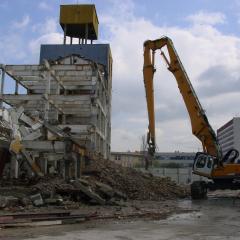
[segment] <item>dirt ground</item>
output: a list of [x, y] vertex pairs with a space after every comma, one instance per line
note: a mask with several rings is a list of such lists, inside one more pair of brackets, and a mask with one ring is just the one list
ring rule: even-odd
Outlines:
[[[173, 214], [174, 213], [178, 213], [189, 212], [189, 208], [187, 206], [181, 207], [177, 200], [170, 200], [166, 201], [127, 201], [124, 206], [82, 206], [78, 209], [73, 210], [73, 214], [92, 214], [100, 216], [100, 218], [94, 218], [84, 222], [80, 224], [66, 225], [56, 226], [42, 227], [38, 227], [36, 232], [36, 227], [32, 228], [8, 228], [0, 230], [0, 235], [3, 239], [7, 239], [9, 240], [33, 238], [42, 235], [46, 235], [50, 236], [56, 234], [56, 231], [63, 234], [66, 231], [70, 231], [78, 229], [83, 229], [95, 227], [99, 225], [113, 223], [126, 223], [136, 221], [140, 219], [145, 221], [154, 220], [164, 219]], [[47, 212], [47, 209], [41, 209], [41, 212]], [[51, 211], [55, 211], [52, 208]]]
[[[189, 199], [174, 201], [150, 202], [132, 202], [128, 204], [136, 206], [135, 208], [140, 208], [147, 210], [151, 209], [160, 213], [159, 217], [139, 218], [121, 218], [97, 220], [87, 222], [79, 224], [49, 227], [43, 227], [23, 229], [4, 229], [0, 230], [0, 239], [13, 240], [19, 239], [38, 240], [61, 240], [65, 239], [72, 240], [97, 240], [101, 239], [108, 240], [135, 240], [148, 239], [153, 240], [170, 239], [182, 239], [186, 240], [191, 239], [198, 240], [206, 239], [211, 240], [216, 239], [220, 240], [225, 239], [235, 240], [240, 238], [240, 225], [239, 221], [240, 215], [240, 205], [239, 192], [229, 191], [222, 191], [209, 194], [208, 200], [198, 201], [192, 201]], [[120, 210], [128, 212], [134, 208], [129, 206]], [[107, 209], [102, 209], [105, 212], [112, 212], [111, 206]], [[102, 211], [100, 206], [98, 211]]]

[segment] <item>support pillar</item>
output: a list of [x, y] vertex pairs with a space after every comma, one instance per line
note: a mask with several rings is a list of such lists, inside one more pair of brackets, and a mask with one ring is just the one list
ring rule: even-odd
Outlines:
[[17, 157], [13, 155], [11, 158], [10, 165], [10, 177], [13, 178], [18, 178], [19, 172], [19, 163], [18, 165]]
[[15, 81], [15, 95], [18, 95], [18, 90], [19, 86], [18, 81]]
[[4, 107], [3, 106], [3, 97], [4, 91], [5, 77], [5, 71], [3, 68], [1, 71], [1, 82], [0, 97], [1, 95], [0, 104], [0, 108]]
[[65, 137], [64, 144], [65, 142], [64, 151], [64, 177], [65, 179], [69, 179], [71, 176], [70, 172], [71, 168], [71, 166], [70, 168], [72, 161], [73, 163], [72, 150], [72, 141], [70, 139], [66, 138]]
[[63, 44], [66, 44], [66, 37], [67, 25], [65, 23], [64, 28], [64, 35]]
[[47, 170], [48, 163], [47, 159], [43, 158], [42, 157], [39, 161], [39, 165], [41, 166], [39, 166], [42, 173], [45, 175], [48, 173], [48, 168]]
[[81, 167], [82, 159], [82, 155], [79, 155], [78, 153], [77, 158], [77, 167], [76, 165], [77, 175], [76, 173], [77, 177], [77, 178], [81, 178]]
[[73, 178], [76, 179], [78, 178], [78, 157], [77, 153], [73, 152], [75, 153], [72, 153], [72, 157], [74, 170], [74, 174]]
[[45, 109], [44, 116], [44, 120], [48, 121], [49, 119], [49, 113], [50, 107], [49, 100], [48, 98], [50, 94], [51, 84], [51, 77], [50, 68], [47, 72], [46, 87], [45, 93], [47, 100], [46, 98]]
[[88, 24], [86, 24], [85, 27], [85, 44], [87, 44], [88, 34]]

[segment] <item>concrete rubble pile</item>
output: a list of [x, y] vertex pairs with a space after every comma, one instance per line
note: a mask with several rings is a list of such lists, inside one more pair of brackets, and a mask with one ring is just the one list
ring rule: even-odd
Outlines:
[[136, 170], [132, 168], [123, 167], [112, 162], [108, 160], [102, 160], [98, 159], [98, 160], [92, 162], [92, 164], [88, 169], [89, 172], [92, 172], [92, 178], [96, 180], [104, 183], [109, 185], [113, 188], [116, 189], [126, 195], [129, 199], [138, 200], [161, 200], [170, 199], [183, 198], [189, 195], [188, 189], [186, 187], [177, 185], [176, 183], [169, 178], [165, 177], [159, 177], [153, 176], [149, 173], [144, 173]]
[[37, 179], [32, 183], [21, 185], [21, 181], [15, 182], [10, 182], [9, 187], [6, 181], [2, 180], [0, 189], [1, 193], [0, 202], [0, 209], [18, 208], [26, 210], [32, 209], [35, 207], [56, 205], [58, 206], [62, 206], [66, 209], [76, 208], [80, 205], [84, 204], [91, 205], [106, 205], [123, 206], [125, 200], [155, 200], [153, 201], [183, 198], [189, 195], [186, 188], [182, 186], [179, 186], [168, 178], [155, 177], [149, 174], [140, 172], [130, 168], [121, 167], [110, 161], [98, 159], [92, 162], [86, 169], [84, 174], [81, 179], [67, 181], [62, 178], [54, 176]]
[[[67, 173], [71, 171], [70, 164], [66, 164], [64, 161], [68, 158], [69, 163], [71, 160], [75, 164], [80, 164], [79, 153], [72, 149], [77, 149], [80, 145], [72, 136], [72, 135], [67, 128], [62, 129], [47, 122], [39, 117], [39, 112], [35, 111], [34, 115], [28, 116], [22, 106], [18, 108], [3, 109], [0, 113], [0, 138], [1, 146], [3, 146], [1, 153], [0, 176], [4, 178], [18, 178], [23, 176], [27, 176], [30, 178], [33, 176], [43, 177], [47, 173], [54, 173], [59, 172], [59, 174], [68, 176]], [[79, 170], [75, 175], [80, 176]]]
[[7, 185], [6, 181], [2, 181], [0, 189], [1, 192], [0, 197], [0, 210], [15, 211], [26, 211], [33, 210], [37, 207], [44, 207], [58, 206], [64, 209], [75, 209], [82, 205], [121, 205], [123, 200], [127, 200], [127, 196], [105, 184], [95, 181], [89, 181], [81, 179], [67, 182], [61, 178], [55, 177], [47, 177], [39, 179], [36, 184], [24, 185], [13, 186], [14, 182]]
[[[56, 140], [59, 139], [64, 142], [69, 141], [75, 142], [71, 135], [56, 127], [40, 119], [38, 116], [34, 118], [26, 115], [22, 106], [16, 109], [12, 108], [9, 110], [5, 109], [2, 113], [2, 122], [3, 130], [0, 136], [6, 143], [12, 156], [13, 163], [18, 166], [24, 166], [24, 168], [18, 167], [23, 170], [18, 173], [18, 178], [14, 178], [14, 174], [10, 174], [6, 171], [3, 172], [0, 190], [0, 209], [19, 209], [28, 210], [35, 207], [55, 205], [68, 208], [77, 207], [76, 203], [83, 204], [108, 205], [123, 205], [125, 200], [162, 200], [186, 197], [188, 193], [184, 187], [179, 186], [168, 178], [155, 177], [148, 173], [145, 173], [129, 168], [122, 167], [108, 160], [104, 160], [100, 157], [96, 157], [88, 160], [81, 172], [81, 176], [77, 177], [73, 177], [63, 178], [61, 171], [58, 172], [54, 171], [50, 172], [46, 175], [43, 175], [35, 160], [42, 160], [40, 155], [34, 159], [34, 152], [29, 149], [24, 145], [29, 138], [33, 145], [35, 140], [43, 139], [45, 131], [47, 131], [56, 136]], [[72, 155], [66, 154], [64, 160]], [[25, 169], [30, 169], [27, 174]], [[46, 158], [50, 155], [46, 153]], [[5, 129], [9, 129], [8, 133]]]

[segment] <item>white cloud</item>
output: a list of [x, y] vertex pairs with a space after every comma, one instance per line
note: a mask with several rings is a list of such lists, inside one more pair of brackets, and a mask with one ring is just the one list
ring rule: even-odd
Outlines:
[[30, 40], [29, 44], [29, 48], [32, 53], [35, 54], [39, 53], [40, 45], [43, 44], [58, 44], [63, 42], [63, 34], [58, 32], [57, 29], [57, 20], [54, 18], [47, 18], [44, 22], [36, 24], [33, 26], [32, 27], [33, 31], [37, 32], [39, 35], [38, 37], [31, 40]]
[[[217, 29], [216, 24], [225, 22], [227, 18], [221, 13], [210, 13], [200, 12], [187, 18], [193, 22], [189, 27], [163, 26], [154, 24], [150, 21], [134, 15], [134, 5], [132, 1], [120, 1], [109, 0], [109, 9], [99, 15], [100, 24], [107, 30], [107, 37], [100, 42], [107, 42], [111, 44], [113, 59], [113, 81], [112, 124], [112, 151], [139, 150], [141, 136], [146, 133], [148, 124], [146, 104], [142, 73], [143, 57], [143, 42], [147, 39], [155, 39], [165, 35], [169, 36], [173, 41], [176, 48], [203, 106], [206, 110], [210, 122], [215, 130], [235, 115], [239, 113], [238, 100], [240, 96], [239, 82], [240, 76], [240, 38], [225, 34]], [[200, 142], [192, 135], [188, 114], [174, 78], [167, 69], [159, 54], [156, 54], [155, 94], [156, 116], [156, 133], [159, 150], [164, 151], [180, 150], [191, 151], [201, 148]], [[63, 34], [57, 31], [57, 20], [51, 17], [33, 26], [34, 34], [38, 36], [26, 43], [14, 34], [10, 34], [5, 38], [0, 38], [1, 59], [6, 58], [10, 54], [22, 57], [32, 55], [38, 57], [40, 44], [55, 44], [62, 43]], [[9, 44], [6, 39], [15, 39]]]
[[[5, 35], [0, 37], [0, 53], [1, 51], [0, 58], [0, 63], [9, 64], [13, 64], [17, 62], [15, 61], [21, 61], [23, 62], [27, 56], [25, 51], [24, 50], [24, 41], [21, 36], [17, 33], [8, 33], [5, 37]], [[10, 58], [12, 62], [9, 62]], [[9, 40], [10, 38], [11, 40], [11, 41]]]
[[42, 44], [57, 44], [62, 43], [62, 34], [56, 32], [54, 33], [45, 34], [36, 39], [31, 40], [29, 44], [29, 48], [33, 54], [35, 54], [39, 52], [40, 46]]
[[38, 8], [44, 10], [51, 10], [52, 8], [50, 4], [45, 2], [41, 2], [38, 4]]
[[14, 21], [16, 22], [13, 22], [13, 27], [19, 29], [25, 28], [30, 22], [30, 16], [28, 15], [24, 15], [26, 16], [23, 16], [22, 20], [21, 20], [18, 22]]
[[[100, 15], [100, 20], [104, 19], [104, 27], [110, 31], [109, 37], [104, 42], [110, 42], [114, 61], [113, 72], [112, 135], [112, 150], [138, 150], [140, 146], [140, 136], [146, 133], [148, 122], [142, 72], [143, 58], [143, 42], [147, 39], [155, 39], [165, 35], [169, 36], [173, 41], [186, 70], [199, 97], [215, 130], [232, 117], [238, 110], [238, 104], [235, 98], [231, 96], [231, 92], [240, 93], [240, 89], [233, 84], [240, 78], [240, 74], [238, 70], [240, 67], [240, 39], [234, 36], [227, 35], [219, 31], [214, 25], [225, 21], [224, 15], [220, 13], [199, 14], [195, 18], [192, 16], [188, 18], [195, 21], [193, 25], [188, 27], [183, 28], [172, 26], [168, 27], [162, 26], [157, 26], [145, 19], [138, 17], [128, 12], [125, 17], [123, 12], [117, 13], [116, 9], [112, 9], [113, 14], [104, 16]], [[155, 77], [156, 132], [158, 148], [162, 151], [171, 151], [175, 150], [186, 151], [196, 151], [201, 148], [201, 143], [191, 134], [191, 127], [188, 114], [175, 80], [171, 73], [168, 71], [159, 54], [156, 54], [156, 63], [157, 71]], [[224, 71], [224, 76], [212, 71], [217, 66], [225, 66]], [[206, 83], [201, 77], [208, 78], [209, 84], [207, 93], [202, 92]], [[229, 110], [224, 113], [222, 107], [225, 100], [225, 94], [230, 94], [227, 102], [223, 105]], [[216, 96], [214, 102], [209, 98]], [[124, 9], [129, 9], [126, 5]], [[207, 72], [211, 72], [210, 77]], [[232, 85], [225, 88], [230, 83]], [[221, 93], [221, 98], [217, 96]], [[133, 119], [138, 119], [134, 123]], [[118, 23], [121, 18], [121, 24]], [[220, 85], [217, 81], [221, 81]]]
[[32, 25], [32, 28], [33, 32], [37, 32], [39, 35], [43, 35], [45, 34], [57, 32], [57, 28], [58, 22], [56, 18], [50, 17], [48, 18], [46, 18], [44, 22], [40, 23], [39, 23]]
[[223, 13], [219, 12], [205, 12], [201, 11], [197, 13], [189, 16], [188, 15], [187, 19], [195, 24], [203, 24], [212, 25], [221, 24], [225, 23], [226, 19], [225, 15]]

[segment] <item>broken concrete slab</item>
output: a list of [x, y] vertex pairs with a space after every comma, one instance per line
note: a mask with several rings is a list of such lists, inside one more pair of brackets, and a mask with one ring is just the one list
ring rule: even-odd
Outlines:
[[45, 204], [52, 205], [62, 205], [63, 203], [63, 199], [60, 195], [56, 195], [56, 196], [49, 198], [48, 198], [44, 200]]
[[19, 205], [19, 198], [12, 196], [0, 196], [0, 207], [1, 209], [6, 208], [14, 207]]
[[31, 199], [33, 204], [35, 205], [33, 206], [43, 206], [44, 204], [42, 197], [40, 193], [32, 195], [31, 194], [30, 199]]

